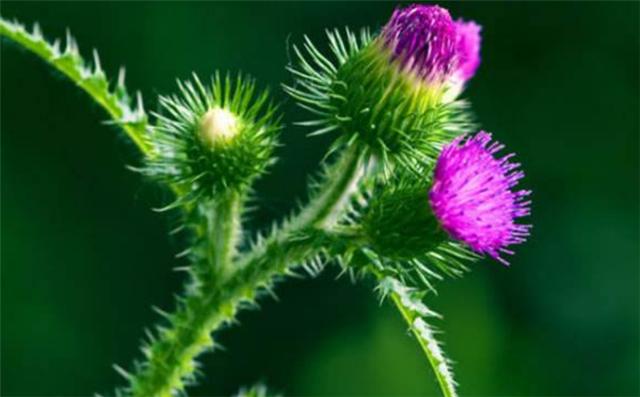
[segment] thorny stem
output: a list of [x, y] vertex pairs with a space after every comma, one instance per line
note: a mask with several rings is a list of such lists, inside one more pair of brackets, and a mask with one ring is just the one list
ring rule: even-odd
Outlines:
[[151, 354], [147, 359], [144, 369], [138, 373], [130, 376], [131, 391], [134, 396], [147, 397], [172, 397], [176, 390], [182, 390], [184, 386], [184, 379], [189, 378], [194, 370], [193, 358], [213, 345], [210, 335], [212, 330], [216, 330], [226, 323], [232, 322], [238, 309], [242, 307], [243, 303], [249, 304], [254, 301], [257, 291], [262, 287], [268, 288], [272, 283], [272, 277], [285, 272], [290, 263], [296, 263], [303, 260], [309, 255], [309, 250], [315, 250], [315, 242], [311, 239], [300, 240], [291, 239], [276, 247], [272, 247], [265, 256], [236, 272], [223, 283], [194, 295], [188, 296], [181, 310], [171, 316], [181, 319], [180, 326], [173, 329], [166, 335], [170, 335], [171, 339], [162, 338], [154, 342], [150, 349]]
[[313, 226], [321, 228], [326, 228], [334, 225], [337, 221], [339, 216], [347, 205], [352, 195], [358, 188], [359, 182], [366, 171], [361, 148], [357, 145], [350, 145], [345, 151], [325, 177], [324, 185], [318, 188], [318, 193], [312, 202], [310, 202], [291, 225], [293, 228], [300, 227]]
[[136, 374], [130, 376], [133, 396], [147, 397], [151, 396], [164, 397], [173, 396], [175, 391], [184, 388], [184, 379], [191, 376], [194, 369], [193, 358], [205, 349], [212, 348], [211, 331], [219, 328], [224, 324], [233, 321], [237, 311], [243, 303], [249, 304], [253, 302], [260, 286], [267, 288], [271, 285], [273, 276], [285, 272], [289, 264], [303, 260], [316, 245], [312, 237], [304, 240], [291, 239], [279, 247], [269, 250], [269, 255], [247, 267], [240, 269], [222, 284], [217, 285], [213, 288], [204, 289], [199, 293], [187, 297], [180, 311], [171, 316], [180, 319], [180, 326], [169, 331], [170, 339], [158, 339], [150, 349], [151, 353], [143, 370]]
[[207, 237], [210, 243], [209, 254], [209, 263], [213, 268], [213, 274], [218, 274], [222, 276], [231, 271], [232, 260], [236, 252], [240, 231], [241, 201], [241, 194], [234, 190], [230, 190], [213, 199], [212, 204], [207, 210], [206, 214], [208, 230], [207, 231]]
[[34, 36], [21, 29], [15, 29], [14, 25], [0, 18], [0, 36], [5, 36], [31, 52], [73, 81], [107, 112], [112, 120], [122, 127], [126, 134], [143, 154], [150, 155], [150, 147], [144, 138], [146, 127], [146, 122], [127, 123], [122, 121], [126, 115], [122, 107], [115, 96], [89, 76], [83, 76], [76, 59], [70, 58], [74, 55], [56, 53], [50, 45], [41, 37]]
[[[276, 276], [287, 274], [291, 268], [318, 254], [324, 247], [321, 242], [323, 234], [314, 235], [319, 226], [330, 225], [336, 221], [337, 214], [341, 212], [347, 204], [350, 196], [364, 173], [361, 152], [354, 149], [347, 149], [336, 163], [331, 166], [318, 193], [300, 214], [282, 227], [276, 230], [261, 244], [257, 244], [254, 249], [238, 258], [230, 272], [211, 289], [204, 289], [196, 295], [188, 296], [186, 301], [173, 316], [182, 319], [172, 332], [162, 334], [160, 338], [154, 342], [149, 350], [151, 354], [142, 366], [142, 370], [130, 377], [133, 394], [140, 397], [159, 396], [171, 396], [173, 392], [184, 388], [184, 379], [190, 376], [194, 370], [193, 359], [214, 344], [209, 335], [226, 323], [232, 321], [243, 302], [252, 303], [259, 289], [270, 289]], [[316, 238], [300, 237], [310, 233]], [[162, 349], [153, 349], [164, 344]]]
[[[390, 291], [391, 299], [420, 345], [437, 379], [439, 387], [442, 393], [443, 397], [457, 397], [457, 393], [455, 389], [455, 383], [451, 377], [448, 366], [436, 341], [432, 334], [432, 330], [428, 326], [410, 305], [405, 296], [404, 298], [396, 291]], [[375, 276], [378, 282], [382, 282], [386, 276], [380, 271], [372, 266], [370, 266], [366, 269]]]
[[420, 332], [415, 323], [417, 318], [411, 312], [408, 308], [404, 306], [400, 297], [396, 293], [392, 293], [391, 296], [396, 307], [410, 328], [416, 338], [429, 362], [438, 381], [438, 384], [444, 397], [455, 397], [457, 396], [456, 392], [451, 383], [443, 373], [442, 368], [443, 362], [437, 358], [429, 343]]

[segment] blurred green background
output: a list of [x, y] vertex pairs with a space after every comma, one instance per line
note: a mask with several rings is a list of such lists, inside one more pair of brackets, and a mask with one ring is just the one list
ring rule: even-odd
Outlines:
[[[446, 315], [442, 338], [455, 364], [461, 395], [638, 395], [639, 391], [639, 71], [639, 3], [496, 3], [472, 3], [443, 3], [454, 15], [476, 20], [483, 25], [482, 65], [466, 93], [482, 126], [517, 152], [527, 174], [524, 184], [534, 190], [533, 235], [507, 268], [487, 259], [463, 279], [441, 283], [437, 299], [429, 298], [430, 305]], [[2, 308], [1, 395], [6, 396], [90, 395], [95, 392], [110, 393], [122, 380], [111, 367], [114, 362], [129, 369], [144, 329], [160, 320], [149, 307], [173, 308], [172, 292], [179, 291], [184, 275], [171, 269], [178, 264], [171, 256], [182, 248], [167, 236], [168, 219], [149, 208], [165, 203], [167, 197], [124, 167], [139, 160], [131, 145], [112, 127], [102, 124], [106, 115], [79, 90], [32, 55], [3, 40], [1, 55]], [[203, 76], [217, 69], [249, 72], [283, 101], [288, 124], [276, 168], [258, 183], [258, 208], [249, 225], [258, 229], [287, 213], [304, 193], [306, 176], [315, 169], [330, 139], [306, 138], [304, 129], [290, 124], [305, 117], [279, 89], [280, 82], [287, 82], [288, 43], [300, 42], [303, 33], [322, 43], [325, 27], [377, 27], [385, 22], [396, 3], [275, 3], [3, 2], [2, 16], [28, 22], [39, 21], [48, 38], [62, 37], [67, 26], [78, 39], [84, 56], [99, 48], [106, 71], [113, 77], [119, 65], [127, 65], [128, 87], [143, 91], [147, 108], [157, 109], [156, 94], [173, 92], [176, 78], [187, 78], [193, 70]], [[241, 325], [219, 333], [226, 350], [204, 356], [199, 386], [190, 390], [192, 395], [228, 395], [240, 386], [262, 380], [285, 395], [410, 395], [437, 394], [434, 377], [398, 314], [387, 303], [380, 307], [369, 283], [353, 285], [332, 267], [316, 280], [290, 280], [278, 286], [279, 301], [264, 297], [261, 310], [241, 313]]]

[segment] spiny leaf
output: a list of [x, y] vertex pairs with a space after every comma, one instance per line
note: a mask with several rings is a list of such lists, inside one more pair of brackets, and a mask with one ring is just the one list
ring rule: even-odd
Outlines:
[[115, 85], [110, 84], [102, 68], [97, 51], [93, 51], [93, 64], [84, 60], [79, 51], [77, 42], [67, 29], [65, 50], [61, 51], [59, 40], [51, 43], [45, 39], [39, 25], [35, 24], [31, 31], [27, 30], [24, 25], [16, 21], [11, 22], [0, 17], [0, 36], [10, 39], [33, 53], [65, 75], [86, 92], [107, 111], [111, 119], [109, 122], [121, 126], [143, 153], [148, 153], [149, 143], [145, 137], [145, 133], [147, 125], [147, 115], [143, 107], [141, 95], [137, 93], [137, 103], [133, 104], [124, 85], [124, 74], [122, 70]]
[[379, 281], [378, 290], [382, 298], [390, 297], [399, 309], [414, 335], [418, 340], [428, 358], [438, 380], [446, 394], [446, 397], [453, 397], [457, 396], [456, 387], [457, 385], [454, 379], [450, 360], [446, 357], [441, 344], [435, 337], [436, 330], [426, 321], [431, 318], [442, 318], [439, 314], [429, 309], [421, 300], [421, 294], [417, 290], [410, 288], [395, 278], [387, 277], [377, 274]]

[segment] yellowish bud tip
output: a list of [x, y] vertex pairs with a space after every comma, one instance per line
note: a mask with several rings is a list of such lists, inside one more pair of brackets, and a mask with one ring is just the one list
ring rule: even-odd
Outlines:
[[207, 111], [202, 118], [200, 125], [200, 130], [201, 138], [206, 142], [213, 145], [226, 142], [233, 138], [238, 133], [239, 127], [239, 123], [238, 119], [233, 113], [226, 109], [222, 108], [212, 108]]

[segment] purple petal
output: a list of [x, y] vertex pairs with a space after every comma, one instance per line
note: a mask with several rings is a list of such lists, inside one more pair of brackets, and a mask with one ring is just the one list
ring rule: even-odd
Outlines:
[[510, 245], [524, 242], [529, 233], [530, 225], [515, 224], [517, 218], [529, 215], [531, 202], [526, 199], [530, 191], [512, 189], [525, 174], [518, 169], [519, 164], [508, 162], [512, 155], [497, 158], [493, 155], [504, 147], [497, 142], [491, 142], [491, 134], [481, 131], [474, 136], [465, 138], [460, 137], [444, 147], [437, 161], [434, 173], [434, 181], [429, 193], [429, 200], [433, 211], [443, 228], [454, 238], [462, 241], [478, 253], [487, 254], [504, 263], [509, 263], [501, 257], [501, 253], [511, 254], [506, 248]]

